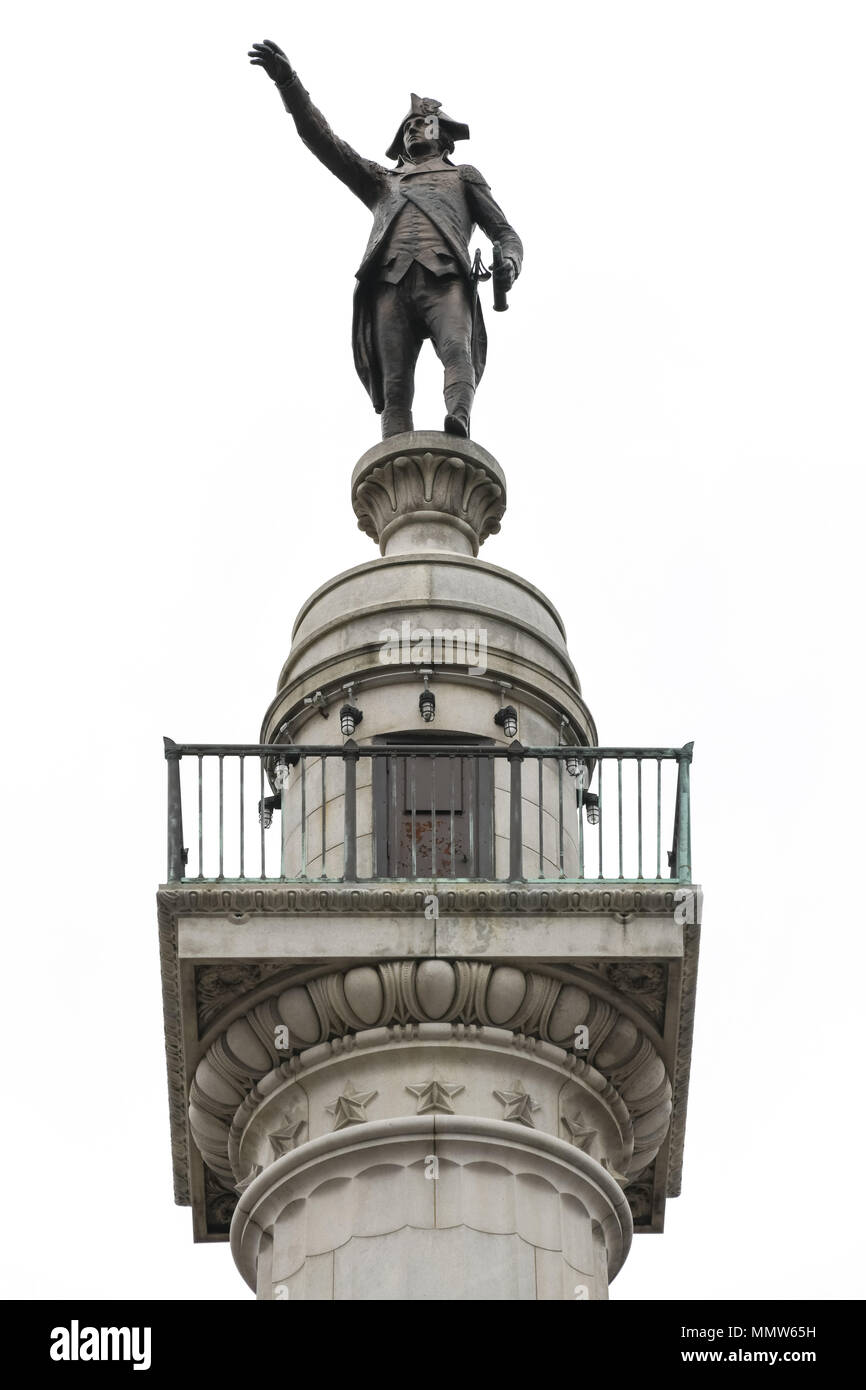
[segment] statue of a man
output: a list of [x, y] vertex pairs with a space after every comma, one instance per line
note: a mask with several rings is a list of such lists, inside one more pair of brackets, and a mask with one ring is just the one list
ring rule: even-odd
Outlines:
[[302, 86], [282, 49], [270, 41], [252, 47], [249, 58], [273, 79], [305, 145], [373, 211], [374, 224], [357, 278], [354, 302], [353, 344], [356, 369], [382, 419], [383, 438], [411, 429], [415, 366], [423, 339], [430, 337], [444, 368], [445, 432], [467, 438], [474, 395], [486, 359], [486, 335], [469, 257], [469, 242], [476, 224], [501, 248], [503, 261], [496, 280], [507, 290], [519, 274], [523, 253], [520, 238], [508, 222], [481, 174], [472, 165], [454, 165], [449, 157], [457, 140], [469, 138], [468, 128], [445, 115], [439, 102], [411, 95], [411, 109], [401, 123], [386, 155], [398, 162], [392, 170], [364, 158], [335, 135]]

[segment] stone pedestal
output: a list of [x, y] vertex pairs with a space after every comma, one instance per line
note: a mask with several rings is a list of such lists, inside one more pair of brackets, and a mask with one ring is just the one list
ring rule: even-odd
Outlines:
[[352, 475], [352, 501], [360, 529], [379, 543], [382, 556], [431, 551], [476, 555], [485, 538], [499, 531], [506, 504], [505, 476], [493, 456], [473, 442], [434, 431], [416, 431], [394, 436], [373, 447], [360, 460]]
[[[600, 748], [556, 609], [530, 582], [476, 558], [505, 511], [505, 479], [497, 461], [476, 444], [434, 432], [415, 432], [377, 443], [354, 468], [351, 497], [359, 525], [380, 547], [381, 557], [329, 579], [302, 606], [258, 747], [226, 749], [226, 757], [260, 758], [259, 806], [268, 804], [266, 779], [281, 762], [279, 878], [268, 878], [261, 819], [261, 878], [223, 878], [223, 801], [219, 800], [219, 879], [185, 879], [179, 771], [169, 789], [170, 882], [158, 895], [176, 1199], [193, 1207], [196, 1240], [230, 1240], [240, 1273], [261, 1300], [603, 1300], [636, 1232], [662, 1231], [666, 1198], [680, 1192], [701, 895], [688, 876], [688, 766], [680, 764], [671, 865], [683, 881], [663, 882], [660, 819], [653, 879], [624, 877], [619, 803], [619, 879], [603, 878], [600, 838], [595, 882], [585, 878], [583, 808], [568, 771], [565, 748], [619, 756]], [[451, 767], [447, 815], [430, 782], [427, 802], [399, 780], [400, 749], [429, 760], [437, 735], [455, 763], [483, 756], [465, 785]], [[451, 875], [436, 856], [418, 873], [416, 812], [451, 836]], [[654, 796], [661, 817], [661, 750], [649, 750], [658, 782], [637, 782], [637, 835], [648, 839], [641, 811]], [[425, 718], [418, 695], [429, 686], [435, 697], [435, 728]], [[338, 711], [348, 699], [354, 728], [346, 750]], [[391, 765], [389, 782], [372, 768], [380, 743]], [[411, 858], [392, 852], [400, 834], [415, 836]], [[604, 815], [617, 827], [616, 793], [606, 789]], [[202, 752], [189, 745], [199, 762], [197, 815], [201, 843]], [[518, 722], [518, 739], [504, 733], [505, 704]], [[464, 845], [454, 827], [465, 808], [469, 831]]]

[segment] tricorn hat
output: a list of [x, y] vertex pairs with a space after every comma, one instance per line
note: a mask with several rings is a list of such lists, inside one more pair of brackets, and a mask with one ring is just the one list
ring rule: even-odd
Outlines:
[[442, 111], [440, 102], [430, 98], [422, 98], [411, 92], [411, 108], [401, 121], [394, 138], [386, 152], [386, 157], [397, 160], [404, 154], [403, 131], [406, 122], [416, 116], [423, 115], [437, 118], [441, 132], [453, 142], [469, 139], [469, 129], [467, 125], [454, 120]]

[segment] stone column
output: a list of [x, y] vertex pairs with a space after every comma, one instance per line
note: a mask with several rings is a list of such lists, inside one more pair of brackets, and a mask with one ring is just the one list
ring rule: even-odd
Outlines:
[[260, 1298], [282, 1300], [548, 1300], [608, 1298], [608, 1281], [623, 1263], [631, 1238], [631, 1216], [626, 1199], [615, 1180], [593, 1158], [558, 1138], [502, 1120], [432, 1113], [349, 1126], [288, 1152], [268, 1166], [244, 1191], [232, 1225], [232, 1248], [240, 1271]]
[[617, 1009], [605, 984], [586, 978], [477, 962], [408, 959], [316, 973], [304, 986], [277, 988], [214, 1040], [196, 1070], [189, 1111], [192, 1134], [215, 1179], [241, 1195], [230, 1231], [234, 1254], [245, 1280], [264, 1298], [602, 1299], [628, 1251], [633, 1222], [623, 1190], [653, 1162], [669, 1126], [671, 1088], [655, 1037]]

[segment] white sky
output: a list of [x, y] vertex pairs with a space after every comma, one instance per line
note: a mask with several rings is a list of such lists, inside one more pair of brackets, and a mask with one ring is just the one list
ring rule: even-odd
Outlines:
[[[864, 189], [866, 11], [847, 3], [689, 3], [237, 4], [33, 3], [2, 22], [3, 264], [6, 649], [4, 780], [7, 796], [5, 1247], [9, 1296], [250, 1298], [225, 1246], [192, 1246], [190, 1211], [173, 1207], [154, 894], [164, 871], [164, 732], [179, 740], [256, 740], [302, 599], [330, 575], [377, 553], [356, 527], [348, 496], [351, 468], [379, 431], [350, 357], [351, 290], [370, 214], [303, 149], [270, 81], [244, 57], [252, 40], [280, 41], [339, 134], [380, 160], [414, 88], [473, 128], [457, 156], [480, 167], [525, 242], [526, 261], [507, 316], [487, 314], [490, 350], [472, 435], [499, 458], [510, 484], [509, 513], [481, 556], [527, 576], [558, 605], [602, 743], [694, 744], [694, 866], [705, 889], [705, 919], [683, 1197], [669, 1203], [665, 1236], [639, 1238], [611, 1293], [619, 1299], [863, 1296], [862, 1256], [847, 1207], [860, 1208], [863, 932], [858, 888], [862, 829], [860, 667], [866, 208]], [[425, 347], [415, 422], [441, 428], [438, 363]]]

